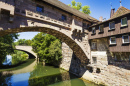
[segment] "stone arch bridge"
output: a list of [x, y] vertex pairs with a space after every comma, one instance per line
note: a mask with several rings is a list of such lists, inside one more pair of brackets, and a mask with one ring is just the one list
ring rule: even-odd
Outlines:
[[[56, 0], [52, 1], [53, 0], [43, 0], [43, 2], [47, 3], [43, 6], [46, 6], [44, 7], [46, 11], [42, 14], [43, 13], [36, 12], [35, 8], [37, 7], [38, 2], [33, 2], [36, 0], [10, 0], [5, 3], [4, 0], [0, 1], [0, 36], [2, 36], [13, 33], [26, 32], [31, 31], [36, 32], [43, 32], [54, 36], [61, 40], [61, 41], [66, 43], [73, 51], [76, 56], [80, 59], [82, 64], [87, 64], [89, 63], [90, 55], [90, 48], [88, 40], [88, 35], [87, 30], [83, 29], [82, 24], [83, 20], [86, 24], [91, 24], [95, 22], [97, 22], [97, 20], [74, 9]], [[58, 17], [62, 15], [62, 17], [65, 17], [65, 21]], [[61, 6], [58, 6], [57, 3], [59, 3], [59, 5], [63, 5], [62, 9]], [[67, 18], [63, 15], [62, 14], [68, 15]], [[54, 1], [55, 1], [57, 2], [55, 3]], [[26, 2], [26, 6], [25, 4]], [[67, 6], [67, 8], [65, 7]], [[54, 15], [55, 13], [55, 17]], [[28, 6], [29, 5], [31, 6]], [[57, 6], [59, 7], [56, 7]]]
[[32, 58], [37, 58], [37, 57], [36, 53], [32, 51], [32, 46], [14, 46], [17, 48], [14, 50], [18, 50], [23, 51], [30, 55], [29, 57]]

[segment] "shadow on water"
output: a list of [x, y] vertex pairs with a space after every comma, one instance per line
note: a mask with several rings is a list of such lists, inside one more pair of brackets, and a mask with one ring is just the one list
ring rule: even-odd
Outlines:
[[28, 81], [29, 85], [30, 86], [49, 86], [47, 85], [54, 86], [98, 86], [94, 84], [89, 82], [85, 83], [84, 82], [83, 80], [77, 78], [80, 78], [66, 71], [62, 70], [58, 68], [47, 66], [41, 67], [41, 65], [36, 65], [34, 70], [31, 72], [30, 71], [30, 76]]
[[65, 72], [61, 74], [50, 75], [36, 78], [30, 78], [28, 82], [29, 82], [29, 86], [45, 86], [56, 83], [63, 81], [64, 81], [77, 78], [76, 76], [75, 78], [75, 76], [71, 74], [71, 75], [67, 72]]
[[[51, 66], [43, 66], [42, 63], [38, 63], [33, 66], [33, 68], [31, 65], [31, 69], [32, 68], [34, 69], [28, 72], [23, 73], [22, 74], [20, 70], [19, 73], [13, 73], [13, 72], [8, 74], [0, 73], [0, 86], [98, 86], [93, 83], [84, 81], [85, 80], [78, 79], [80, 78], [64, 70]], [[27, 69], [28, 70], [30, 70], [30, 67], [29, 65]]]
[[30, 77], [28, 81], [29, 85], [30, 86], [46, 86], [50, 84], [52, 84], [63, 81], [72, 79], [77, 78], [77, 77], [73, 75], [68, 72], [65, 71], [58, 68], [57, 68], [50, 66], [44, 66], [44, 67], [41, 65], [36, 65], [34, 70], [31, 72], [30, 73]]

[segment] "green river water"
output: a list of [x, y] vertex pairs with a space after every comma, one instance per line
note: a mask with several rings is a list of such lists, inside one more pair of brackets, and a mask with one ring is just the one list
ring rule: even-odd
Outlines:
[[5, 71], [0, 72], [0, 86], [99, 86], [95, 84], [85, 80], [80, 79], [74, 75], [69, 73], [69, 72], [66, 71], [58, 68], [56, 68], [52, 66], [43, 66], [42, 63], [36, 63], [36, 61], [33, 62], [29, 65], [25, 67], [15, 70]]

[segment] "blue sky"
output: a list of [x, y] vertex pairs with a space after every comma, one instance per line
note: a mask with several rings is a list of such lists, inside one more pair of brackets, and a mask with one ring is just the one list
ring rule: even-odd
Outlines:
[[[85, 5], [86, 5], [90, 6], [91, 14], [89, 15], [99, 20], [99, 17], [102, 16], [103, 16], [103, 18], [109, 19], [110, 17], [111, 6], [110, 3], [112, 3], [112, 7], [115, 8], [116, 11], [120, 6], [120, 5], [119, 1], [121, 0], [74, 0], [77, 2], [81, 2], [83, 7]], [[23, 32], [25, 33], [20, 33], [20, 35], [19, 39], [31, 39], [39, 32]], [[126, 8], [130, 9], [130, 0], [122, 0], [122, 6], [126, 7]], [[71, 4], [71, 1], [73, 0], [58, 0], [66, 4]]]

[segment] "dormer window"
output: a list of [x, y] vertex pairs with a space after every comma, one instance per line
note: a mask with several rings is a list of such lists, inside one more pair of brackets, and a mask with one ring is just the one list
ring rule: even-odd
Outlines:
[[99, 28], [99, 32], [104, 32], [104, 25], [100, 25]]
[[44, 7], [37, 5], [36, 10], [38, 12], [43, 13], [44, 11]]
[[126, 26], [127, 26], [127, 17], [125, 17], [121, 19], [121, 27]]
[[123, 35], [122, 38], [122, 42], [125, 43], [129, 43], [129, 35]]
[[109, 30], [111, 30], [115, 29], [115, 22], [113, 21], [109, 23]]
[[116, 44], [116, 37], [110, 37], [110, 44]]
[[92, 34], [95, 34], [96, 32], [95, 27], [93, 27], [92, 30]]

